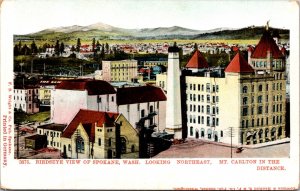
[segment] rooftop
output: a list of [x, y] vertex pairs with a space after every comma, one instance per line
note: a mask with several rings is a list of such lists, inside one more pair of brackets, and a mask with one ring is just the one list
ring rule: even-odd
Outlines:
[[190, 59], [185, 67], [188, 68], [197, 68], [199, 69], [204, 68], [208, 68], [209, 66], [206, 60], [202, 54], [201, 54], [199, 50], [196, 50], [192, 57]]
[[149, 85], [145, 85], [147, 86], [132, 87], [118, 88], [117, 91], [117, 105], [123, 105], [128, 104], [141, 103], [159, 101], [166, 101], [167, 99], [166, 95], [165, 94], [161, 88]]
[[250, 66], [241, 54], [242, 53], [238, 52], [229, 64], [225, 70], [225, 72], [240, 73], [250, 73], [254, 72], [253, 68]]
[[39, 126], [36, 128], [49, 129], [47, 130], [61, 131], [61, 132], [65, 129], [66, 125], [62, 124], [58, 124], [52, 123], [53, 124], [48, 124]]
[[63, 81], [59, 84], [56, 87], [56, 89], [75, 90], [82, 91], [87, 90], [89, 96], [90, 95], [96, 95], [111, 94], [115, 94], [116, 92], [114, 88], [108, 82], [101, 80], [83, 79], [77, 79], [75, 80], [71, 80]]
[[107, 112], [103, 112], [87, 110], [80, 109], [78, 113], [76, 115], [72, 120], [63, 133], [62, 137], [71, 138], [80, 123], [82, 124], [85, 130], [88, 134], [90, 138], [91, 141], [94, 141], [95, 135], [95, 123], [96, 123], [98, 127], [102, 127], [104, 123], [108, 125], [113, 126], [113, 124], [116, 119], [119, 115], [118, 113]]

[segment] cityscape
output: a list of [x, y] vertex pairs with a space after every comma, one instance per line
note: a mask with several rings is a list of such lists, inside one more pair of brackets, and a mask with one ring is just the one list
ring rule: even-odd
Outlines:
[[[136, 40], [123, 42], [119, 39], [104, 40], [96, 36], [89, 40], [71, 37], [77, 40], [43, 40], [41, 33], [30, 36], [15, 35], [14, 46], [14, 86], [15, 158], [42, 159], [99, 159], [174, 158], [289, 157], [290, 132], [289, 115], [289, 78], [289, 44], [288, 31], [269, 27], [269, 21], [265, 26], [259, 27], [252, 26], [242, 29], [247, 36], [247, 31], [254, 31], [257, 40], [224, 41], [210, 40], [200, 41], [187, 39], [173, 40], [168, 38], [160, 40]], [[211, 35], [225, 35], [222, 31], [213, 31]], [[68, 30], [67, 26], [59, 30]], [[187, 29], [180, 33], [186, 34]], [[44, 30], [43, 35], [47, 35]]]

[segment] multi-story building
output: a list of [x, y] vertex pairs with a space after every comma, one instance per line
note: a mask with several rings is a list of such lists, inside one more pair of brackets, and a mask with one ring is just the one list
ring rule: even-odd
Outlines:
[[79, 110], [80, 109], [86, 109], [98, 111], [116, 111], [116, 91], [108, 82], [99, 80], [81, 79], [76, 80], [69, 80], [63, 81], [59, 84], [52, 90], [51, 101], [51, 120], [53, 123], [64, 124], [69, 124], [70, 122]]
[[42, 135], [48, 136], [47, 137], [47, 147], [52, 147], [60, 150], [62, 145], [61, 144], [61, 138], [63, 131], [66, 127], [66, 125], [60, 124], [46, 124], [37, 127], [37, 134]]
[[39, 89], [39, 93], [38, 97], [40, 102], [40, 109], [44, 108], [45, 109], [50, 109], [51, 93], [51, 92], [57, 84], [61, 83], [61, 80], [40, 80], [39, 84], [40, 88]]
[[64, 124], [69, 124], [79, 109], [86, 109], [95, 111], [110, 112], [114, 112], [123, 114], [133, 126], [144, 117], [150, 114], [157, 114], [153, 116], [153, 121], [150, 120], [151, 125], [155, 125], [157, 130], [163, 130], [165, 127], [165, 118], [166, 98], [165, 94], [161, 88], [148, 85], [146, 86], [129, 87], [117, 88], [115, 91], [114, 87], [105, 81], [97, 80], [81, 79], [79, 80], [69, 80], [61, 82], [52, 92], [51, 100], [51, 119], [53, 123]]
[[103, 72], [102, 76], [103, 80], [108, 81], [132, 81], [132, 79], [137, 78], [137, 72], [138, 70], [137, 65], [137, 61], [135, 60], [123, 60], [119, 61], [103, 61], [102, 64], [102, 72]]
[[126, 119], [122, 114], [107, 112], [102, 112], [87, 110], [80, 110], [63, 132], [61, 140], [61, 148], [64, 157], [71, 158], [93, 158], [97, 159], [102, 158], [138, 158], [139, 154], [139, 138], [138, 133]]
[[14, 90], [14, 109], [17, 110], [21, 110], [26, 113], [35, 113], [39, 112], [39, 102], [38, 98], [39, 92], [39, 88], [37, 87], [27, 87], [25, 86], [21, 88], [19, 87], [15, 87]]
[[[238, 144], [252, 144], [263, 143], [280, 139], [285, 138], [286, 134], [285, 130], [286, 116], [286, 104], [285, 59], [268, 30], [266, 30], [255, 48], [249, 51], [248, 63], [240, 52], [237, 53], [225, 70], [209, 68], [208, 64], [199, 51], [196, 51], [181, 74], [181, 83], [182, 89], [181, 94], [182, 100], [186, 100], [182, 107], [182, 119], [183, 125], [182, 137], [196, 138], [219, 142]], [[166, 83], [167, 78], [163, 74], [155, 83], [161, 87]]]

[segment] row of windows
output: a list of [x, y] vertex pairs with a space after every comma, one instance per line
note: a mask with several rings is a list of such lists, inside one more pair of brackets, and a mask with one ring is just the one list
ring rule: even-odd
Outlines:
[[[97, 98], [97, 102], [100, 103], [102, 102], [102, 100], [101, 96], [98, 96]], [[114, 96], [111, 96], [111, 102], [114, 102]], [[106, 100], [107, 98], [107, 102], [109, 102], [109, 96], [108, 94]]]
[[[200, 101], [204, 102], [205, 101], [204, 96], [204, 95], [197, 94], [199, 95], [193, 94], [187, 94], [187, 101], [189, 96], [189, 100], [192, 101], [196, 101], [200, 102]], [[207, 103], [210, 103], [211, 101], [211, 97], [212, 99], [212, 103], [218, 103], [219, 101], [219, 96], [214, 96], [206, 95], [206, 99]]]
[[[194, 105], [190, 104], [192, 105], [189, 105], [189, 111], [187, 106], [187, 111], [193, 112], [204, 113], [204, 106], [202, 105], [197, 105], [199, 106]], [[206, 113], [209, 114], [219, 114], [219, 107], [213, 107], [215, 106], [211, 107], [210, 105], [207, 105], [206, 108]], [[197, 111], [196, 109], [197, 107]]]
[[[272, 90], [282, 90], [283, 86], [282, 83], [273, 83], [272, 86]], [[259, 84], [257, 88], [257, 91], [261, 91], [266, 90], [264, 91], [269, 91], [269, 84], [267, 84], [265, 85], [265, 89], [264, 89], [262, 84]], [[248, 93], [248, 86], [243, 86], [242, 91], [242, 93]], [[253, 84], [251, 87], [251, 92], [254, 92], [255, 91], [255, 87]]]
[[[267, 62], [265, 61], [254, 61], [252, 62], [255, 68], [256, 67], [262, 67], [266, 68], [267, 66]], [[283, 64], [281, 60], [274, 60], [273, 59], [272, 64], [273, 69], [274, 67], [278, 68], [283, 66]], [[269, 68], [269, 65], [268, 66]]]
[[[249, 126], [250, 125], [250, 127], [260, 126], [269, 125], [269, 121], [268, 119], [270, 118], [258, 118], [257, 120], [256, 118], [256, 122], [254, 118], [253, 120], [252, 118], [251, 123], [252, 124], [249, 124], [249, 120], [242, 120], [242, 125], [241, 123], [242, 128], [246, 127], [247, 129]], [[274, 125], [277, 124], [281, 124], [283, 121], [283, 117], [281, 116], [273, 116], [272, 120], [272, 124]]]
[[[273, 111], [273, 113], [276, 112], [282, 112], [283, 110], [283, 105], [281, 104], [277, 104], [273, 105], [272, 113]], [[248, 107], [243, 107], [242, 110], [242, 116], [246, 116], [249, 115]], [[257, 107], [257, 114], [263, 114], [263, 105], [262, 107], [261, 105]], [[267, 104], [265, 107], [265, 114], [268, 114], [269, 110], [269, 106]], [[254, 115], [254, 107], [251, 107], [251, 115]]]
[[47, 139], [47, 145], [49, 146], [60, 147], [60, 142], [50, 141], [50, 143]]
[[[193, 115], [190, 115], [189, 118], [189, 123], [192, 124], [192, 123], [197, 124], [202, 124], [204, 125], [205, 123], [204, 116], [197, 116], [197, 117]], [[219, 126], [219, 118], [218, 118], [207, 116], [206, 119], [206, 126]], [[197, 121], [195, 120], [197, 119]]]
[[[187, 91], [189, 86], [189, 90], [196, 91], [196, 90], [199, 91], [204, 91], [204, 84], [186, 84], [186, 90], [187, 88]], [[206, 86], [206, 92], [219, 92], [219, 85], [212, 85], [211, 87], [210, 83], [207, 83]]]
[[[45, 131], [44, 134], [45, 135], [49, 136], [50, 134], [50, 137], [60, 137], [60, 133], [58, 132], [49, 131]], [[40, 128], [39, 130], [39, 134], [42, 134], [42, 130]]]
[[[35, 90], [28, 89], [28, 92], [29, 94], [34, 93], [38, 94], [38, 89], [33, 89]], [[22, 90], [14, 89], [14, 93], [20, 93], [18, 92], [23, 93], [24, 90]]]
[[[282, 101], [282, 95], [276, 95], [278, 96], [273, 96], [273, 101]], [[243, 105], [247, 105], [249, 103], [248, 98], [249, 97], [243, 97], [242, 101]], [[257, 95], [257, 103], [262, 103], [263, 101], [263, 95], [259, 95], [258, 97]], [[269, 101], [269, 97], [267, 94], [265, 97], [265, 102], [268, 102]], [[251, 103], [254, 103], [254, 96], [252, 96], [251, 99]]]
[[[210, 139], [212, 138], [212, 133], [211, 129], [208, 129], [207, 132], [207, 138]], [[201, 138], [204, 138], [205, 136], [205, 132], [204, 128], [201, 128], [201, 132], [200, 134]], [[190, 136], [194, 136], [194, 129], [191, 125], [190, 130]], [[220, 137], [223, 137], [224, 135], [223, 131], [220, 131]], [[198, 133], [199, 133], [197, 129], [196, 128], [196, 137], [198, 138], [197, 136], [199, 136]]]

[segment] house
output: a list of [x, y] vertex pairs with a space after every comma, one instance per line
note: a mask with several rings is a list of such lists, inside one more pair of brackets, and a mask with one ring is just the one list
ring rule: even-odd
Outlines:
[[101, 112], [81, 109], [72, 120], [63, 132], [61, 140], [61, 146], [64, 157], [71, 158], [90, 158], [94, 159], [109, 158], [138, 158], [139, 148], [139, 140], [138, 133], [126, 119], [122, 114], [107, 112]]
[[46, 147], [52, 147], [60, 150], [61, 146], [61, 138], [63, 131], [66, 127], [66, 125], [62, 124], [55, 124], [51, 123], [53, 124], [49, 124], [38, 126], [37, 129], [37, 134], [40, 135], [45, 135], [47, 138], [47, 142]]
[[61, 80], [40, 80], [39, 83], [40, 88], [39, 89], [39, 93], [38, 97], [40, 102], [39, 104], [40, 106], [40, 110], [50, 110], [51, 92], [57, 84], [61, 83]]

